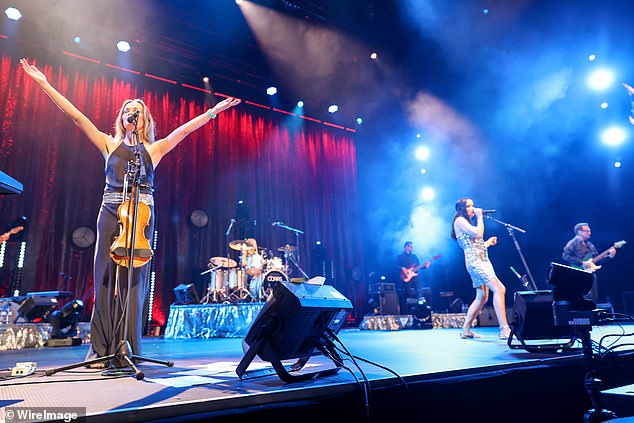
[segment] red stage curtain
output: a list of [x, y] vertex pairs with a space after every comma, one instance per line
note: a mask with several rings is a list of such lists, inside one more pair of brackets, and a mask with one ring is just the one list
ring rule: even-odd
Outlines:
[[[223, 114], [191, 135], [160, 162], [155, 180], [155, 193], [158, 242], [153, 264], [156, 271], [153, 317], [159, 326], [166, 322], [175, 285], [192, 282], [207, 265], [210, 257], [226, 255], [227, 247], [225, 233], [239, 199], [246, 202], [257, 225], [256, 236], [259, 246], [275, 250], [283, 244], [296, 244], [294, 232], [271, 226], [272, 221], [280, 221], [305, 232], [300, 238], [300, 265], [310, 275], [313, 243], [320, 240], [335, 268], [334, 286], [362, 308], [364, 300], [359, 282], [353, 282], [346, 269], [363, 266], [354, 141], [351, 133], [260, 109], [245, 103]], [[78, 249], [69, 242], [72, 231], [79, 226], [94, 227], [103, 189], [104, 161], [96, 149], [80, 131], [20, 69], [16, 59], [2, 56], [0, 66], [0, 169], [25, 185], [21, 195], [6, 195], [1, 198], [0, 228], [23, 214], [29, 219], [29, 229], [22, 238], [27, 241], [26, 259], [21, 273], [11, 261], [16, 258], [19, 243], [7, 243], [6, 266], [1, 269], [0, 295], [12, 295], [7, 289], [19, 279], [22, 295], [28, 291], [69, 290], [90, 306], [92, 302], [92, 249]], [[116, 114], [125, 99], [139, 97], [147, 103], [157, 123], [157, 139], [206, 109], [203, 94], [139, 76], [128, 81], [104, 76], [74, 73], [64, 68], [40, 64], [42, 70], [56, 88], [66, 96], [104, 132], [112, 132]], [[188, 224], [188, 217], [193, 209], [204, 209], [210, 217], [207, 228], [197, 229]], [[91, 315], [89, 306], [83, 317]]]

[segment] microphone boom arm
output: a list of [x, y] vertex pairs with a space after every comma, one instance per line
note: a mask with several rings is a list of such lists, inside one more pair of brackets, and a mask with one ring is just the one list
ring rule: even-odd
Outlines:
[[505, 222], [499, 220], [494, 218], [487, 215], [486, 218], [494, 221], [506, 227], [507, 231], [513, 240], [514, 244], [526, 271], [531, 284], [532, 290], [537, 290], [537, 286], [531, 273], [527, 263], [525, 259], [518, 241], [515, 236], [514, 231], [516, 230], [522, 233], [526, 233], [525, 230]]

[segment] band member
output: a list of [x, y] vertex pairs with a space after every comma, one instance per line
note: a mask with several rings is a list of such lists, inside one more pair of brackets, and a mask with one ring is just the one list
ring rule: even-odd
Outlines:
[[[123, 191], [127, 163], [136, 159], [135, 148], [142, 157], [140, 174], [145, 173], [144, 183], [140, 189], [140, 201], [149, 207], [150, 218], [145, 230], [145, 236], [151, 246], [152, 240], [154, 215], [153, 184], [155, 169], [164, 155], [171, 151], [189, 134], [215, 118], [221, 112], [240, 103], [239, 99], [227, 98], [205, 112], [180, 126], [163, 138], [155, 142], [154, 133], [154, 119], [143, 101], [139, 99], [124, 100], [114, 123], [116, 131], [114, 136], [102, 132], [81, 112], [48, 82], [46, 76], [36, 67], [23, 58], [20, 63], [23, 70], [82, 131], [102, 155], [105, 161], [105, 188], [97, 222], [97, 241], [94, 259], [94, 305], [91, 320], [91, 346], [85, 359], [90, 360], [119, 353], [125, 333], [123, 322], [128, 321], [127, 332], [132, 354], [141, 355], [142, 321], [142, 311], [148, 288], [150, 261], [134, 270], [131, 286], [128, 293], [127, 267], [117, 265], [110, 256], [111, 241], [119, 235], [118, 208], [130, 194]], [[108, 364], [115, 367], [125, 367], [125, 361], [117, 358]], [[89, 365], [96, 368], [109, 366], [102, 361]], [[135, 120], [138, 137], [133, 135]], [[125, 309], [128, 319], [123, 318]], [[129, 303], [126, 310], [126, 295]]]
[[421, 281], [418, 274], [419, 270], [429, 268], [431, 261], [429, 260], [421, 264], [417, 256], [413, 252], [413, 243], [407, 240], [404, 244], [404, 249], [402, 253], [397, 256], [396, 261], [397, 267], [399, 271], [400, 282], [398, 285], [400, 309], [401, 313], [407, 313], [407, 298], [413, 298], [418, 299], [422, 297], [422, 288]]
[[573, 229], [575, 236], [567, 242], [563, 249], [562, 258], [565, 262], [571, 266], [589, 270], [593, 272], [593, 283], [590, 291], [586, 294], [585, 298], [597, 302], [598, 298], [598, 288], [596, 272], [595, 271], [599, 268], [601, 263], [605, 262], [609, 258], [613, 258], [616, 254], [616, 249], [614, 246], [608, 249], [606, 254], [602, 257], [598, 259], [599, 254], [595, 246], [589, 241], [591, 234], [591, 230], [588, 223], [582, 222], [576, 224]]
[[506, 315], [505, 297], [506, 289], [496, 275], [488, 256], [487, 248], [497, 244], [497, 237], [491, 237], [484, 242], [484, 221], [482, 209], [475, 207], [472, 198], [462, 198], [456, 202], [455, 207], [456, 212], [454, 217], [451, 237], [458, 242], [464, 252], [466, 269], [470, 276], [476, 296], [468, 309], [460, 335], [461, 339], [476, 338], [481, 338], [481, 336], [471, 331], [471, 326], [488, 299], [489, 290], [493, 291], [493, 305], [500, 326], [499, 338], [503, 340], [509, 339], [510, 331]]

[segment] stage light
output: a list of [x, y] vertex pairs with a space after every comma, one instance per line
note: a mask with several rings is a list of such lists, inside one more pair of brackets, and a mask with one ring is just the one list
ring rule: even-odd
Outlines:
[[591, 54], [588, 56], [588, 60], [590, 61], [594, 61], [596, 60], [596, 56], [595, 54]]
[[339, 108], [338, 109], [338, 105], [334, 104], [328, 107], [328, 112], [333, 113], [333, 114], [337, 112]]
[[362, 125], [363, 121], [364, 120], [360, 117], [356, 118], [356, 121], [357, 125]]
[[421, 168], [420, 172], [423, 176], [424, 175], [427, 173], [427, 169], [423, 168]]
[[[352, 307], [352, 303], [331, 285], [316, 285], [308, 282], [299, 284], [287, 282], [276, 283], [272, 293], [256, 317], [243, 341], [244, 356], [235, 370], [240, 379], [270, 374], [269, 369], [246, 371], [256, 355], [262, 360], [270, 362], [280, 378], [286, 382], [294, 382], [313, 379], [318, 376], [336, 373], [344, 362], [336, 352], [333, 341], [339, 331], [343, 326]], [[311, 373], [298, 373], [313, 355], [317, 355], [318, 351], [331, 358], [337, 367]], [[288, 370], [281, 361], [298, 359]]]
[[601, 108], [603, 109], [607, 109], [608, 107], [608, 103], [606, 102], [602, 102], [600, 105]]
[[207, 82], [208, 84], [210, 80], [208, 76], [206, 76], [202, 78], [202, 81], [207, 84]]
[[416, 149], [415, 155], [417, 159], [423, 161], [428, 159], [430, 155], [430, 151], [428, 147], [424, 146], [421, 146]]
[[235, 0], [235, 2], [237, 5], [241, 5], [243, 2], [243, 0]]
[[601, 137], [602, 141], [605, 145], [612, 146], [616, 146], [620, 145], [625, 141], [626, 137], [626, 132], [623, 128], [617, 127], [611, 127], [602, 132]]
[[266, 92], [269, 96], [273, 96], [274, 95], [278, 92], [276, 87], [272, 86], [268, 88], [267, 88]]
[[15, 21], [19, 20], [22, 16], [21, 12], [16, 8], [12, 7], [8, 7], [5, 11], [5, 15], [10, 19]]
[[622, 165], [621, 161], [615, 161], [614, 163], [614, 167], [616, 168], [620, 168]]
[[76, 333], [77, 324], [84, 307], [83, 301], [76, 299], [67, 303], [59, 310], [54, 311], [50, 316], [49, 320], [52, 325], [52, 330], [51, 337], [55, 339], [61, 339], [71, 337]]
[[78, 44], [82, 41], [81, 40], [80, 36], [75, 36], [73, 40], [76, 44]]
[[131, 48], [130, 44], [126, 41], [119, 41], [116, 45], [118, 50], [121, 52], [128, 52]]
[[419, 139], [423, 136], [419, 133], [417, 133], [416, 136], [417, 139]]
[[297, 103], [297, 107], [302, 108], [304, 107], [304, 102], [301, 100], [300, 99]]
[[614, 73], [608, 69], [602, 68], [603, 69], [598, 69], [592, 73], [590, 75], [587, 80], [588, 86], [592, 89], [597, 91], [601, 91], [606, 89], [613, 83], [614, 79]]
[[423, 200], [430, 201], [434, 199], [435, 197], [435, 190], [430, 187], [426, 187], [422, 189], [421, 193], [421, 197]]
[[174, 288], [174, 293], [178, 304], [199, 304], [200, 300], [194, 284], [181, 284]]
[[376, 52], [372, 52], [370, 55], [371, 60], [376, 60], [378, 58], [378, 54]]

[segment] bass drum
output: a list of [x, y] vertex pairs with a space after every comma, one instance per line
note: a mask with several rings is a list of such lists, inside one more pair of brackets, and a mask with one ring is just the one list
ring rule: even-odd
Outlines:
[[284, 281], [284, 282], [288, 282], [289, 280], [288, 276], [284, 272], [277, 270], [272, 270], [264, 274], [261, 291], [261, 297], [264, 301], [271, 294], [276, 283]]

